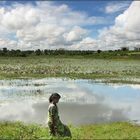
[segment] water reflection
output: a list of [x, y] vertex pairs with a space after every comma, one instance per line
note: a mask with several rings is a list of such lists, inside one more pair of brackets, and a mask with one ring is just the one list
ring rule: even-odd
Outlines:
[[80, 124], [97, 123], [116, 121], [139, 120], [140, 114], [139, 108], [140, 106], [139, 100], [140, 98], [140, 85], [128, 85], [110, 84], [98, 83], [94, 81], [90, 80], [75, 80], [55, 78], [49, 78], [47, 79], [9, 80], [0, 80], [0, 120], [9, 120], [11, 121], [16, 120], [20, 120], [26, 122], [34, 122], [38, 123], [45, 124], [47, 118], [48, 98], [52, 92], [56, 92], [60, 93], [62, 97], [60, 101], [59, 108], [61, 118], [64, 123]]

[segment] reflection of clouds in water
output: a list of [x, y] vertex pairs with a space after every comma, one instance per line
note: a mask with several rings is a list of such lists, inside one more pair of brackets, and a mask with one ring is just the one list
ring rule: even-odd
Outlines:
[[114, 89], [123, 88], [127, 88], [125, 87], [129, 88], [132, 88], [136, 90], [138, 89], [139, 90], [140, 89], [140, 85], [136, 84], [108, 84], [108, 85], [113, 87]]
[[35, 122], [44, 124], [47, 118], [48, 99], [51, 93], [56, 92], [60, 93], [62, 97], [59, 105], [60, 111], [60, 115], [63, 121], [66, 123], [82, 124], [89, 123], [97, 123], [102, 122], [127, 120], [127, 116], [130, 119], [139, 119], [140, 113], [139, 109], [140, 105], [139, 100], [140, 98], [139, 85], [124, 85], [97, 83], [93, 81], [89, 80], [71, 80], [56, 78], [46, 78], [44, 79], [17, 80], [0, 80], [0, 102], [7, 102], [6, 104], [0, 103], [0, 120], [21, 120], [27, 122]]
[[[50, 94], [54, 92], [57, 92], [61, 94], [62, 95], [62, 99], [60, 99], [64, 102], [71, 102], [90, 103], [95, 103], [101, 100], [102, 97], [103, 99], [103, 96], [93, 94], [93, 91], [88, 89], [88, 87], [83, 87], [75, 81], [73, 80], [67, 81], [60, 79], [41, 79], [37, 80], [33, 80], [32, 83], [33, 84], [41, 84], [46, 83], [46, 85], [40, 86], [30, 85], [29, 83], [31, 83], [31, 81], [29, 82], [29, 80], [22, 80], [21, 83], [22, 86], [19, 86], [21, 84], [17, 83], [21, 81], [17, 80], [13, 81], [14, 85], [16, 83], [18, 86], [1, 86], [0, 88], [0, 92], [1, 100], [3, 97], [3, 100], [8, 99], [6, 98], [12, 99], [12, 98], [17, 100], [17, 99], [21, 98], [19, 99], [39, 98], [49, 98]], [[8, 82], [8, 81], [9, 80], [5, 81]], [[11, 81], [10, 81], [11, 83], [13, 82]], [[25, 85], [28, 84], [29, 84], [29, 85]], [[95, 97], [96, 95], [96, 99]]]
[[130, 85], [131, 88], [140, 90], [140, 85]]
[[62, 119], [67, 123], [82, 124], [99, 123], [105, 122], [118, 121], [128, 120], [126, 116], [124, 114], [122, 109], [113, 109], [109, 107], [102, 104], [89, 104], [85, 105], [75, 104], [60, 104], [60, 114], [62, 114]]
[[128, 114], [130, 119], [133, 120], [139, 120], [140, 122], [140, 108], [139, 110], [140, 106], [140, 99], [138, 99], [138, 100], [134, 102], [129, 104], [130, 103], [128, 103], [130, 107], [131, 110]]
[[97, 102], [102, 102], [100, 101], [104, 100], [104, 96], [94, 94], [93, 91], [89, 90], [91, 89], [81, 87], [81, 86], [74, 84], [68, 84], [65, 86], [64, 84], [64, 87], [59, 87], [59, 89], [53, 89], [57, 92], [61, 94], [62, 98], [61, 100], [64, 101], [69, 102], [73, 102], [88, 103], [95, 104]]
[[0, 111], [1, 115], [0, 116], [0, 120], [10, 120], [8, 121], [22, 120], [26, 122], [27, 121], [31, 121], [34, 114], [34, 111], [31, 105], [32, 105], [32, 102], [26, 101], [15, 101], [10, 103], [7, 103], [9, 102], [1, 104]]
[[[73, 103], [75, 104], [65, 103], [58, 103], [60, 115], [61, 120], [65, 123], [80, 124], [97, 123], [115, 121], [120, 121], [127, 120], [127, 118], [124, 114], [123, 111], [125, 110], [117, 109], [112, 109], [109, 107], [102, 104], [79, 104]], [[45, 125], [46, 119], [47, 121], [47, 116], [48, 102], [44, 102], [40, 101], [37, 102], [33, 101], [26, 101], [20, 102], [17, 101], [12, 103], [1, 104], [0, 111], [1, 113], [0, 120], [8, 120], [12, 121], [19, 120], [26, 122], [33, 122], [40, 123]]]

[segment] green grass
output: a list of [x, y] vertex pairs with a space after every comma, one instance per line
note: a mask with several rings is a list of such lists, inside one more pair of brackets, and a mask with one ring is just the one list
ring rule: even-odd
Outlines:
[[[139, 139], [140, 137], [140, 126], [131, 124], [126, 122], [113, 122], [115, 123], [97, 124], [85, 125], [79, 126], [75, 126], [69, 125], [69, 127], [72, 133], [72, 139]], [[0, 125], [0, 139], [47, 139], [51, 138], [49, 137], [48, 128], [37, 124], [25, 124], [21, 122], [1, 122]], [[59, 139], [61, 138], [56, 138]], [[55, 137], [54, 139], [56, 139]]]
[[132, 60], [134, 59], [101, 59], [89, 58], [85, 58], [81, 56], [68, 57], [64, 56], [59, 57], [57, 56], [54, 57], [50, 56], [36, 56], [31, 57], [0, 57], [0, 79], [5, 79], [26, 78], [35, 78], [56, 77], [67, 77], [75, 79], [81, 78], [86, 79], [105, 79], [106, 82], [110, 82], [119, 83], [117, 82], [126, 83], [135, 83], [139, 84], [140, 82], [140, 60], [138, 59]]

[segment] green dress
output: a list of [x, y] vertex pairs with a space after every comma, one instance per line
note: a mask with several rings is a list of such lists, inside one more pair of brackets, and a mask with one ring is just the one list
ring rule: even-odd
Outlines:
[[[56, 136], [67, 137], [71, 137], [71, 133], [69, 128], [60, 121], [58, 113], [58, 109], [57, 105], [55, 105], [52, 103], [50, 103], [48, 110], [48, 122], [49, 132], [51, 136]], [[53, 122], [54, 119], [54, 124]]]

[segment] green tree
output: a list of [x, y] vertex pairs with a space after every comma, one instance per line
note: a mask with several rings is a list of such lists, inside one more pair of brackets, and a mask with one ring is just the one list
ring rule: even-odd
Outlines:
[[43, 52], [39, 49], [38, 48], [35, 52], [36, 55], [41, 55], [42, 53]]

